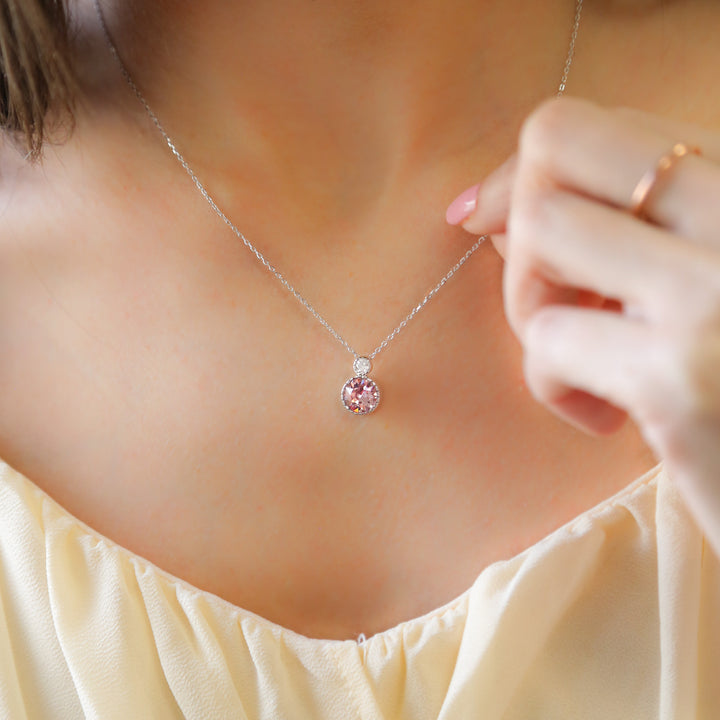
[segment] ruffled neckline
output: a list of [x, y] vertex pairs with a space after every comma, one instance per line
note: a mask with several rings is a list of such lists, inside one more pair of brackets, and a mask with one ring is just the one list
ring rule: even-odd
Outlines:
[[655, 485], [664, 468], [663, 463], [659, 462], [616, 493], [576, 516], [512, 557], [494, 562], [483, 568], [470, 586], [453, 599], [423, 614], [410, 618], [361, 640], [353, 639], [338, 640], [308, 637], [208, 591], [204, 590], [158, 566], [147, 559], [110, 539], [75, 516], [35, 483], [0, 458], [0, 477], [10, 474], [24, 489], [40, 499], [44, 507], [44, 520], [64, 524], [85, 539], [104, 546], [125, 562], [146, 573], [151, 573], [179, 593], [201, 599], [220, 614], [229, 616], [244, 624], [250, 623], [276, 637], [282, 637], [310, 650], [330, 650], [359, 645], [368, 646], [387, 642], [397, 635], [420, 630], [436, 621], [447, 627], [464, 617], [469, 599], [474, 589], [490, 573], [502, 567], [520, 564], [527, 556], [543, 551], [549, 544], [558, 544], [570, 538], [581, 529], [586, 530], [601, 517], [606, 516], [633, 496]]

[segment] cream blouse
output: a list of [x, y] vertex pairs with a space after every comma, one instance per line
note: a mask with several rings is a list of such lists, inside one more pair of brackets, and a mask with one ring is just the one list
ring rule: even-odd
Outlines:
[[0, 716], [4, 719], [163, 719], [464, 720], [720, 719], [720, 564], [689, 517], [661, 464], [606, 501], [584, 513], [517, 556], [486, 567], [468, 590], [447, 605], [368, 638], [365, 642], [310, 639], [271, 622], [174, 577], [87, 527], [15, 470], [0, 461]]

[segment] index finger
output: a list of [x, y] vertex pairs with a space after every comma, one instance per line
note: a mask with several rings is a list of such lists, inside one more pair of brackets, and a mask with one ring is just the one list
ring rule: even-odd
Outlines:
[[720, 134], [695, 125], [659, 118], [637, 110], [604, 108], [585, 100], [565, 97], [546, 101], [533, 112], [524, 124], [520, 142], [522, 158], [533, 166], [542, 170], [543, 177], [550, 183], [621, 209], [628, 209], [637, 183], [678, 142], [701, 148], [703, 156], [688, 155], [674, 168], [669, 182], [654, 193], [646, 209], [648, 218], [659, 224], [694, 239], [715, 237], [720, 219], [711, 209], [717, 204], [707, 205], [707, 195], [720, 195], [720, 175], [717, 164], [720, 160]]

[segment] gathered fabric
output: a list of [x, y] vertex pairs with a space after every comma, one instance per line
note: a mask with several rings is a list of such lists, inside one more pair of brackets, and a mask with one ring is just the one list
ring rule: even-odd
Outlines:
[[0, 718], [12, 720], [138, 719], [341, 720], [562, 720], [623, 718], [662, 720], [717, 718], [720, 705], [720, 564], [684, 507], [662, 463], [617, 494], [584, 513], [513, 558], [488, 565], [464, 594], [434, 611], [357, 642], [307, 638], [180, 580], [90, 529], [13, 468], [0, 461]]

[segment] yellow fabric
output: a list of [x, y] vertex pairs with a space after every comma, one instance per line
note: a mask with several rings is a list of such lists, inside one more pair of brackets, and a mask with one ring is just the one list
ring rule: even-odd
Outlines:
[[18, 472], [0, 462], [0, 717], [6, 719], [139, 718], [377, 720], [681, 719], [720, 717], [720, 564], [701, 537], [660, 465], [602, 504], [586, 512], [514, 558], [488, 566], [466, 592], [444, 607], [369, 638], [366, 643], [310, 639], [285, 629], [181, 581], [99, 535], [72, 516]]

